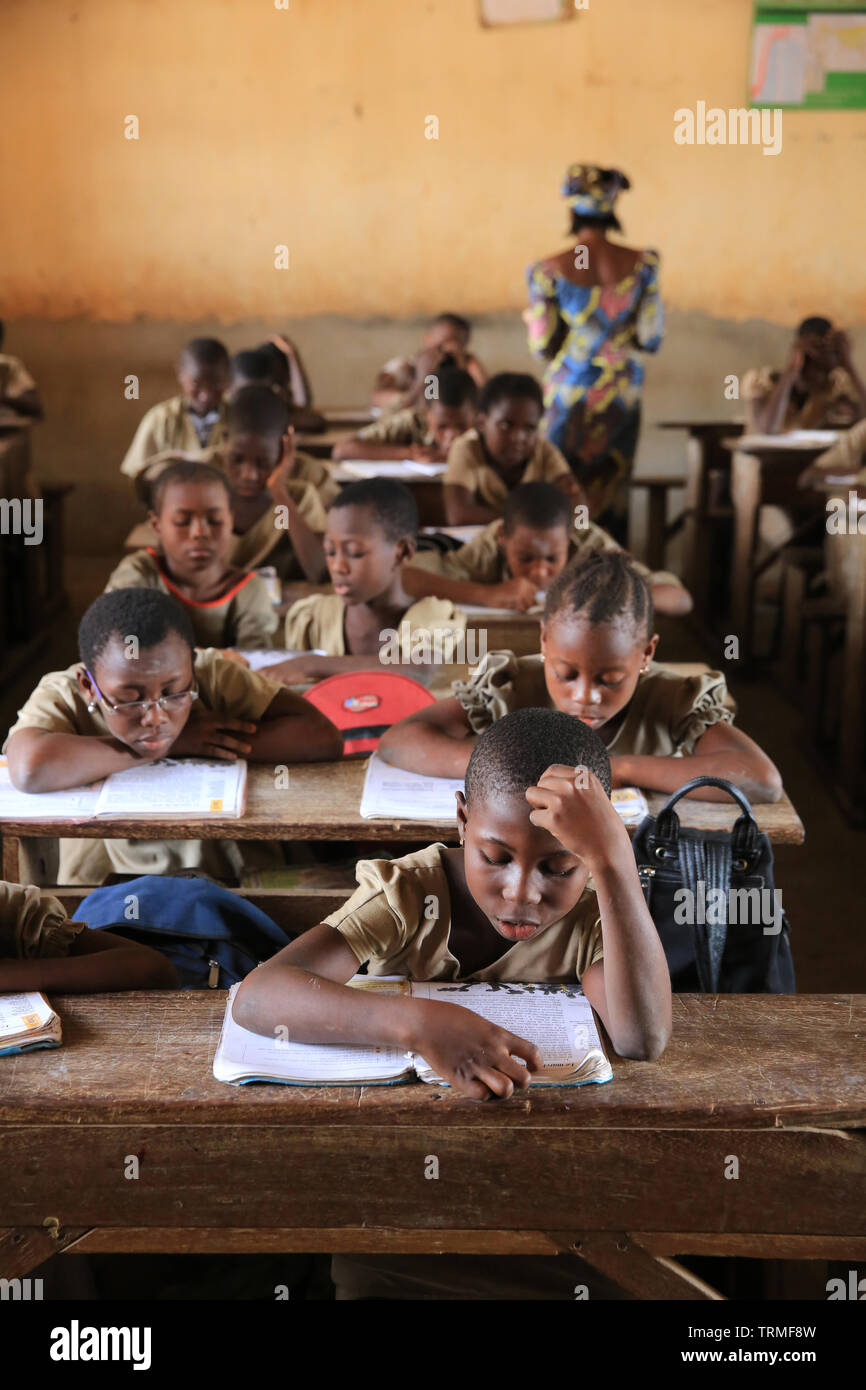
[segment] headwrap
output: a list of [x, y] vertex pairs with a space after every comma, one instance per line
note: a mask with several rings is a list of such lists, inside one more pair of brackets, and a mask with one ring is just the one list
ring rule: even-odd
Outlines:
[[621, 191], [630, 187], [629, 179], [620, 170], [573, 162], [568, 168], [561, 189], [563, 196], [567, 198], [572, 209], [578, 215], [597, 217], [612, 213], [616, 199]]

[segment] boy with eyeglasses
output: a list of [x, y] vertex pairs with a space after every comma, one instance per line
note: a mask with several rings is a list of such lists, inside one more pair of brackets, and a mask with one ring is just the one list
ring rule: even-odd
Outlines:
[[[166, 757], [191, 756], [232, 761], [241, 758], [275, 764], [336, 759], [342, 754], [340, 736], [330, 721], [307, 702], [271, 680], [219, 655], [214, 649], [195, 649], [190, 618], [175, 600], [155, 590], [120, 589], [101, 595], [84, 614], [79, 630], [80, 663], [44, 676], [20, 712], [5, 745], [11, 781], [23, 792], [41, 793], [92, 783], [113, 773]], [[276, 843], [218, 841], [82, 840], [60, 841], [60, 882], [97, 884], [111, 871], [135, 875], [199, 868], [222, 880], [236, 881], [244, 869], [266, 867], [281, 859]]]

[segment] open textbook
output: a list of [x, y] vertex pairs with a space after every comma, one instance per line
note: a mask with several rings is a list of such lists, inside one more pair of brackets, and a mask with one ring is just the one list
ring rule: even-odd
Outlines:
[[[464, 789], [463, 780], [428, 776], [395, 768], [375, 753], [368, 762], [360, 806], [361, 818], [379, 818], [453, 822], [456, 818], [456, 792]], [[638, 824], [648, 813], [648, 805], [642, 792], [636, 788], [619, 788], [611, 794], [612, 804], [627, 825]]]
[[36, 992], [0, 994], [0, 1056], [59, 1046], [61, 1041], [61, 1023], [43, 994]]
[[89, 819], [99, 817], [139, 817], [176, 819], [180, 816], [208, 816], [238, 818], [243, 814], [246, 794], [247, 764], [242, 760], [232, 763], [199, 759], [176, 760], [165, 758], [120, 772], [90, 786], [36, 794], [22, 792], [11, 786], [6, 759], [0, 760], [0, 820]]
[[[577, 984], [558, 984], [498, 982], [413, 982], [397, 977], [356, 976], [350, 983], [353, 987], [458, 1004], [539, 1046], [544, 1066], [532, 1076], [532, 1084], [571, 1085], [608, 1082], [612, 1077], [612, 1069], [601, 1044], [591, 1006]], [[291, 1041], [289, 1024], [285, 1036], [262, 1036], [240, 1027], [231, 1017], [231, 1007], [238, 985], [231, 990], [213, 1068], [215, 1079], [235, 1084], [263, 1081], [300, 1085], [376, 1085], [412, 1080], [443, 1084], [442, 1079], [420, 1055], [387, 1046], [318, 1045]]]

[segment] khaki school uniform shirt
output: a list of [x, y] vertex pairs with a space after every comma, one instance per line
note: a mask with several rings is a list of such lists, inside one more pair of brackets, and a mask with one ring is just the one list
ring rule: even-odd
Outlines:
[[0, 958], [36, 959], [65, 957], [79, 934], [86, 929], [86, 923], [69, 921], [66, 913], [57, 899], [50, 896], [41, 896], [38, 888], [0, 881]]
[[[860, 418], [862, 410], [856, 388], [848, 372], [843, 367], [835, 367], [830, 372], [826, 389], [809, 395], [800, 402], [792, 391], [780, 427], [782, 431], [823, 428], [847, 428]], [[748, 412], [750, 422], [754, 422], [755, 411], [769, 396], [778, 382], [781, 372], [766, 365], [748, 371], [742, 381], [742, 397], [749, 402]]]
[[436, 442], [428, 427], [425, 413], [408, 408], [398, 410], [384, 416], [358, 431], [357, 437], [367, 442], [376, 442], [384, 444], [419, 445], [433, 446]]
[[[202, 445], [183, 396], [179, 395], [150, 408], [142, 419], [121, 466], [121, 472], [132, 478], [138, 477], [152, 461], [155, 456], [167, 451], [189, 453], [196, 457], [202, 456]], [[226, 407], [222, 402], [217, 423], [213, 426], [207, 442], [208, 449], [220, 446], [226, 439]]]
[[[443, 553], [435, 550], [418, 551], [410, 564], [415, 567], [463, 581], [492, 585], [507, 581], [512, 577], [504, 552], [498, 541], [502, 525], [501, 520], [495, 520], [483, 528], [478, 535], [458, 549]], [[568, 561], [596, 552], [622, 549], [610, 534], [592, 521], [587, 526], [571, 529]], [[682, 587], [681, 581], [671, 572], [651, 572], [637, 561], [632, 561], [634, 568], [649, 579], [651, 584], [670, 584]]]
[[[323, 919], [325, 923], [340, 932], [360, 964], [366, 962], [370, 976], [395, 974], [421, 981], [470, 979], [475, 980], [565, 983], [580, 979], [589, 966], [603, 958], [601, 923], [596, 895], [589, 885], [569, 913], [531, 940], [515, 943], [497, 961], [469, 976], [463, 974], [460, 963], [450, 950], [451, 908], [449, 884], [442, 857], [447, 847], [438, 843], [395, 860], [359, 860], [356, 867], [358, 887], [343, 907]], [[432, 919], [426, 914], [431, 897], [438, 907]]]
[[[346, 604], [344, 598], [334, 594], [316, 594], [300, 600], [291, 607], [286, 618], [284, 643], [287, 650], [302, 651], [322, 650], [328, 655], [339, 656], [347, 655], [344, 625]], [[401, 642], [408, 623], [410, 643], [413, 635], [422, 631], [435, 641], [437, 634], [441, 640], [449, 633], [461, 633], [465, 630], [466, 618], [450, 601], [427, 597], [413, 604], [403, 614], [399, 630], [393, 629]]]
[[36, 389], [36, 382], [20, 359], [11, 355], [0, 353], [0, 402], [7, 401], [14, 401], [27, 393]]
[[[276, 844], [259, 845], [248, 841], [237, 843], [230, 840], [60, 840], [60, 882], [71, 884], [99, 884], [111, 872], [137, 875], [166, 873], [185, 868], [200, 868], [218, 878], [237, 878], [245, 868], [267, 867], [283, 861]], [[200, 695], [193, 706], [251, 722], [260, 721], [282, 686], [223, 657], [213, 648], [195, 651], [194, 679]], [[25, 727], [95, 737], [111, 736], [100, 703], [92, 712], [76, 678], [83, 665], [79, 664], [44, 676], [22, 709], [6, 740]], [[109, 828], [100, 824], [100, 832]]]
[[145, 549], [125, 558], [110, 575], [105, 591], [131, 587], [151, 588], [169, 594], [183, 604], [191, 619], [197, 647], [231, 647], [254, 650], [270, 647], [279, 622], [264, 581], [255, 573], [247, 572], [220, 598], [204, 602], [193, 601], [181, 593], [166, 575], [163, 558], [151, 549]]
[[[446, 472], [443, 478], [443, 485], [458, 485], [468, 489], [475, 501], [502, 510], [508, 495], [508, 488], [500, 475], [488, 461], [481, 438], [474, 427], [459, 437], [449, 451]], [[554, 482], [560, 476], [570, 474], [570, 469], [563, 455], [550, 441], [539, 436], [534, 449], [518, 482], [523, 483], [534, 481]]]
[[[606, 744], [610, 755], [683, 756], [694, 754], [695, 746], [706, 729], [718, 723], [733, 723], [735, 709], [722, 674], [716, 671], [684, 676], [651, 662], [647, 674], [640, 676], [634, 694], [611, 741]], [[554, 708], [545, 683], [542, 655], [517, 657], [507, 649], [489, 653], [467, 681], [454, 681], [451, 691], [466, 712], [471, 729], [478, 735], [504, 715], [521, 708]]]
[[866, 480], [866, 419], [863, 419], [842, 434], [832, 446], [815, 460], [814, 467], [822, 470], [831, 475], [856, 475], [856, 481], [861, 482]]

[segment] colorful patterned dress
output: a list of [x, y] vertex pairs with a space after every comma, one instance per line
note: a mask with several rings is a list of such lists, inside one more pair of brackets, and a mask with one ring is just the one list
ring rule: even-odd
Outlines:
[[659, 255], [650, 250], [643, 252], [633, 271], [615, 286], [579, 286], [560, 275], [552, 276], [542, 261], [527, 270], [530, 304], [527, 316], [530, 351], [547, 365], [544, 375], [545, 429], [548, 438], [564, 453], [587, 494], [593, 517], [616, 505], [615, 497], [631, 470], [638, 440], [643, 365], [635, 351], [656, 352], [663, 337], [663, 313], [658, 284]]

